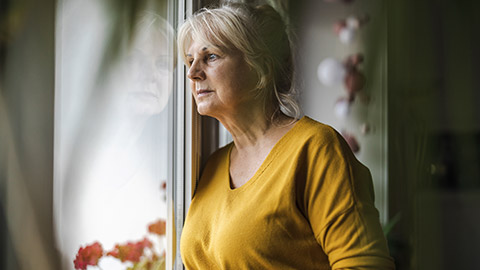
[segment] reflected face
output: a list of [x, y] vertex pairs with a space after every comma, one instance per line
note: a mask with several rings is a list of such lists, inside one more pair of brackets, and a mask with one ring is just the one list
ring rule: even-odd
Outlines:
[[193, 41], [186, 53], [187, 64], [191, 90], [197, 105], [198, 114], [211, 116], [220, 119], [229, 114], [237, 114], [247, 110], [255, 104], [254, 99], [254, 90], [257, 83], [257, 76], [255, 71], [249, 67], [240, 52], [227, 53], [213, 46]]
[[134, 114], [147, 116], [160, 113], [166, 107], [172, 87], [173, 57], [173, 52], [170, 52], [168, 46], [168, 37], [163, 34], [159, 29], [140, 29], [137, 32], [133, 44], [133, 48], [128, 58], [128, 68], [126, 76], [130, 84], [128, 86], [128, 93], [129, 105], [132, 109]]

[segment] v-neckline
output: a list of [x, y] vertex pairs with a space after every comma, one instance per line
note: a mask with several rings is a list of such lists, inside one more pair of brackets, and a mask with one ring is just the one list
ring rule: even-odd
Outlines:
[[275, 158], [280, 151], [283, 144], [286, 143], [293, 132], [293, 131], [308, 117], [304, 116], [296, 122], [293, 127], [284, 134], [275, 144], [252, 177], [246, 182], [242, 185], [236, 188], [232, 188], [230, 171], [231, 153], [234, 145], [233, 141], [229, 146], [227, 153], [226, 175], [227, 182], [226, 180], [226, 185], [227, 189], [231, 192], [240, 192], [246, 189], [254, 183], [268, 167]]

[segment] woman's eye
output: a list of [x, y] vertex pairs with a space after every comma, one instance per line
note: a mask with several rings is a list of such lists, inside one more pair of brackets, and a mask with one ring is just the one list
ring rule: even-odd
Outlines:
[[193, 59], [189, 59], [191, 60], [187, 60], [189, 61], [187, 62], [189, 67], [193, 64]]
[[218, 55], [214, 54], [208, 54], [207, 57], [208, 60], [211, 61], [218, 59]]

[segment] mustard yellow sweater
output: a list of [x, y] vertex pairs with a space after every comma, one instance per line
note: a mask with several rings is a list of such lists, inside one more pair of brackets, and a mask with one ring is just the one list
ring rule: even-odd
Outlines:
[[203, 172], [187, 215], [181, 239], [181, 251], [183, 260], [187, 269], [382, 269], [394, 269], [379, 222], [378, 212], [374, 206], [373, 189], [369, 170], [356, 159], [341, 136], [330, 127], [304, 116], [274, 147], [254, 176], [244, 185], [235, 189], [230, 188], [229, 171], [229, 160], [232, 143], [220, 149], [211, 156]]

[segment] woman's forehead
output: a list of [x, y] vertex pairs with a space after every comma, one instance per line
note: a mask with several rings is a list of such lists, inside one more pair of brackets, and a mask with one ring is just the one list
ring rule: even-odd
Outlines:
[[211, 41], [206, 38], [202, 37], [198, 37], [200, 38], [191, 38], [187, 43], [185, 47], [186, 51], [185, 53], [187, 54], [195, 52], [201, 52], [205, 51], [212, 50], [220, 51], [224, 53], [226, 53], [232, 51], [228, 49], [221, 45], [214, 43], [214, 41]]
[[215, 36], [207, 31], [203, 31], [199, 32], [195, 31], [196, 32], [191, 33], [190, 37], [188, 41], [190, 44], [190, 45], [195, 42], [196, 43], [202, 43], [202, 44], [211, 46], [216, 43], [219, 43], [215, 41], [213, 37]]
[[206, 52], [207, 51], [212, 49], [216, 47], [211, 44], [201, 40], [197, 41], [196, 40], [192, 40], [188, 45], [186, 48], [186, 54], [189, 55], [196, 53]]

